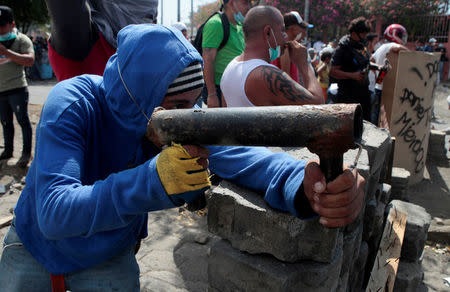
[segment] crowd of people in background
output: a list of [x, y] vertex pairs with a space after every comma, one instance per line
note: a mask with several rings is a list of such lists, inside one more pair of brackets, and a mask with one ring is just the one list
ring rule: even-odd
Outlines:
[[435, 38], [431, 38], [426, 42], [422, 41], [424, 40], [419, 40], [416, 42], [416, 46], [415, 50], [417, 51], [430, 52], [437, 52], [441, 54], [440, 62], [439, 67], [440, 81], [443, 81], [444, 76], [443, 71], [444, 67], [444, 63], [449, 61], [449, 60], [447, 56], [447, 50], [444, 45], [444, 43], [440, 43], [438, 44], [437, 40]]
[[[23, 67], [30, 67], [28, 75], [42, 77], [42, 64], [50, 64], [59, 82], [51, 92], [42, 111], [37, 131], [36, 152], [8, 234], [0, 263], [0, 286], [9, 291], [62, 291], [104, 286], [107, 291], [139, 291], [139, 269], [135, 256], [140, 240], [147, 236], [147, 212], [180, 206], [197, 198], [211, 185], [207, 169], [242, 186], [261, 191], [268, 205], [303, 219], [320, 218], [320, 223], [327, 227], [346, 226], [358, 216], [364, 201], [364, 181], [355, 169], [348, 168], [332, 182], [327, 183], [316, 161], [298, 161], [288, 155], [282, 156], [262, 147], [208, 147], [172, 144], [164, 148], [160, 140], [146, 130], [154, 109], [191, 109], [203, 94], [202, 107], [242, 107], [340, 103], [361, 103], [364, 119], [378, 125], [383, 78], [390, 65], [386, 61], [386, 53], [406, 50], [407, 30], [396, 23], [387, 27], [381, 41], [364, 16], [351, 20], [343, 37], [325, 44], [321, 38], [312, 43], [307, 35], [314, 25], [305, 21], [297, 10], [282, 14], [276, 7], [251, 5], [251, 0], [224, 0], [222, 9], [207, 20], [203, 28], [200, 53], [190, 42], [186, 25], [178, 22], [170, 26], [155, 25], [158, 0], [116, 1], [71, 1], [46, 0], [51, 18], [51, 35], [48, 41], [41, 38], [31, 39], [14, 31], [13, 10], [4, 7], [0, 15], [0, 67], [0, 77], [15, 74], [15, 83], [0, 80], [0, 110], [6, 146], [0, 160], [12, 158], [12, 116], [14, 111], [24, 133], [24, 146], [19, 165], [26, 168], [31, 157], [31, 130], [26, 112], [29, 97]], [[420, 50], [443, 53], [442, 62], [446, 62], [445, 49], [431, 38]]]
[[37, 36], [28, 36], [32, 42], [35, 53], [35, 61], [33, 66], [25, 69], [27, 77], [31, 80], [41, 80], [50, 79], [54, 77], [53, 71], [49, 61], [48, 52], [47, 38], [39, 35]]

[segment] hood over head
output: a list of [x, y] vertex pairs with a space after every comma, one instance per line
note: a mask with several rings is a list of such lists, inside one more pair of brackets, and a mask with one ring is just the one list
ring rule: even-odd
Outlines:
[[[136, 137], [141, 137], [145, 134], [147, 122], [146, 116], [150, 117], [155, 107], [159, 106], [165, 96], [169, 86], [188, 65], [195, 61], [202, 62], [202, 58], [195, 48], [191, 45], [177, 29], [160, 25], [144, 24], [127, 26], [118, 33], [118, 50], [109, 60], [104, 71], [103, 79], [107, 104], [114, 116], [124, 128], [136, 132]], [[131, 97], [128, 93], [126, 87], [130, 91]], [[119, 74], [120, 67], [121, 78]]]

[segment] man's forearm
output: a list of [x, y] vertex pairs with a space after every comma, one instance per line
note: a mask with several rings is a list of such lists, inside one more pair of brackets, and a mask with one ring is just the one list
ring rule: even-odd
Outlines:
[[22, 54], [17, 53], [8, 49], [5, 54], [10, 60], [19, 65], [27, 67], [31, 67], [33, 65], [34, 61], [34, 53]]
[[208, 90], [208, 94], [215, 94], [216, 92], [214, 76], [214, 65], [209, 62], [205, 61], [204, 66], [204, 74], [205, 84]]
[[[218, 106], [218, 100], [216, 95], [217, 95], [215, 83], [214, 70], [214, 62], [217, 50], [218, 49], [212, 48], [208, 48], [204, 47], [203, 49], [204, 69], [204, 74], [205, 84], [207, 88], [208, 92], [208, 106]], [[214, 103], [210, 102], [214, 101]]]
[[203, 48], [204, 70], [204, 75], [205, 83], [207, 87], [209, 95], [216, 92], [215, 86], [214, 69], [214, 62], [216, 53], [216, 49], [214, 48], [209, 48], [205, 47]]
[[302, 66], [298, 66], [299, 70], [299, 72], [301, 75], [303, 80], [304, 86], [313, 96], [314, 98], [311, 103], [316, 103], [320, 104], [324, 102], [323, 98], [323, 94], [319, 83], [316, 77], [313, 69], [311, 64], [307, 63]]

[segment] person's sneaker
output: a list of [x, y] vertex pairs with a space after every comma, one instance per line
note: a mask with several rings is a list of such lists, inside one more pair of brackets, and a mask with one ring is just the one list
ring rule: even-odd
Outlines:
[[3, 151], [1, 155], [0, 156], [0, 160], [3, 160], [11, 158], [13, 155], [13, 153], [8, 151]]
[[31, 157], [31, 154], [29, 153], [23, 153], [19, 160], [17, 161], [16, 165], [21, 168], [26, 168]]

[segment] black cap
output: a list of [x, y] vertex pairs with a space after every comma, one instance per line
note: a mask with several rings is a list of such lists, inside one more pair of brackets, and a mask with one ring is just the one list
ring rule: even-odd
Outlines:
[[6, 6], [0, 6], [0, 26], [1, 26], [12, 23], [14, 20], [13, 13], [12, 9]]

